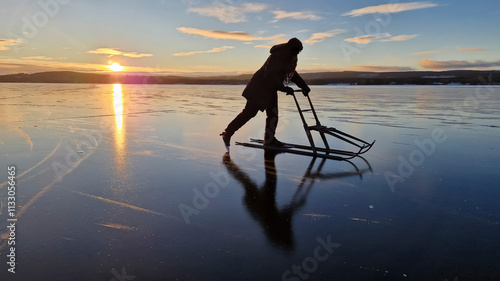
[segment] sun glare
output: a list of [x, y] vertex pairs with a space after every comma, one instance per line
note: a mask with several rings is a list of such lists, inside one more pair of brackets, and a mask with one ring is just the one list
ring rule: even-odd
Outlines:
[[121, 64], [115, 62], [115, 63], [112, 64], [107, 66], [110, 70], [114, 72], [121, 71], [122, 71], [124, 67], [120, 65]]

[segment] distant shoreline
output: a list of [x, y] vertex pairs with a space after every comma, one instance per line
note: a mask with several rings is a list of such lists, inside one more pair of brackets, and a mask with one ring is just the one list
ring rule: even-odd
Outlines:
[[[500, 71], [450, 70], [452, 71], [421, 71], [399, 72], [355, 72], [351, 71], [306, 73], [300, 74], [309, 85], [337, 85], [341, 86], [354, 85], [500, 85]], [[58, 72], [44, 72], [28, 74], [24, 73], [5, 75], [0, 75], [0, 83], [74, 83], [97, 84], [176, 84], [199, 85], [246, 85], [252, 75], [248, 74], [229, 76], [194, 77], [167, 75], [118, 73], [87, 73], [64, 71]]]
[[[218, 86], [216, 85], [225, 86], [245, 86], [247, 83], [142, 83], [120, 82], [107, 82], [103, 83], [97, 82], [23, 82], [17, 81], [13, 82], [7, 81], [0, 81], [0, 84], [83, 84], [106, 85], [120, 84], [127, 85], [197, 85]], [[427, 86], [468, 86], [487, 85], [500, 86], [500, 82], [494, 82], [492, 83], [477, 83], [473, 84], [469, 83], [437, 83], [415, 84], [402, 84], [397, 83], [387, 84], [376, 83], [372, 84], [354, 83], [350, 84], [346, 83], [338, 83], [322, 84], [308, 83], [309, 86]]]

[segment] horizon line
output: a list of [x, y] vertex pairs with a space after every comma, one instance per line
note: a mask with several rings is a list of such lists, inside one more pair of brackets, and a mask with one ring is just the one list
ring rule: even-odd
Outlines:
[[[255, 72], [241, 72], [237, 71], [231, 72], [197, 72], [175, 73], [149, 72], [136, 72], [128, 71], [112, 72], [114, 71], [100, 72], [74, 71], [70, 70], [54, 70], [52, 71], [26, 72], [21, 72], [5, 74], [0, 74], [0, 76], [21, 75], [29, 75], [45, 73], [64, 73], [62, 72], [71, 73], [89, 74], [104, 75], [114, 75], [118, 76], [125, 75], [154, 76], [178, 76], [192, 78], [198, 78], [218, 76], [230, 76], [251, 75]], [[500, 69], [485, 69], [487, 70], [479, 69], [459, 69], [437, 70], [410, 70], [388, 71], [373, 71], [351, 70], [335, 70], [305, 69], [296, 71], [300, 74], [331, 73], [353, 72], [360, 73], [401, 73], [424, 72], [453, 72], [460, 71], [483, 72], [493, 72], [500, 71]], [[195, 75], [201, 75], [199, 76], [193, 76]]]

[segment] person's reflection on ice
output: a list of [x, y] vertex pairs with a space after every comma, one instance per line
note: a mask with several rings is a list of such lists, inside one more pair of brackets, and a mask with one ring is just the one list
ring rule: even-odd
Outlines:
[[254, 220], [258, 222], [262, 227], [266, 236], [272, 245], [289, 252], [293, 251], [295, 246], [292, 224], [292, 217], [305, 204], [305, 198], [301, 198], [282, 207], [278, 208], [276, 200], [277, 175], [275, 164], [275, 156], [279, 153], [271, 150], [265, 150], [265, 182], [260, 186], [256, 183], [235, 164], [231, 159], [228, 152], [223, 157], [223, 162], [232, 176], [241, 183], [245, 190], [245, 194], [243, 200], [244, 205]]

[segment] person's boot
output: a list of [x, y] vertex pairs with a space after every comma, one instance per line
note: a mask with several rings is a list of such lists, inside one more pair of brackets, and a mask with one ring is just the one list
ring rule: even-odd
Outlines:
[[275, 136], [275, 132], [277, 127], [278, 121], [278, 117], [273, 115], [269, 115], [266, 119], [265, 133], [264, 136], [264, 145], [269, 146], [279, 146], [280, 142], [276, 140]]
[[286, 145], [280, 141], [275, 138], [273, 138], [273, 139], [269, 141], [265, 140], [264, 144], [265, 146], [280, 147], [285, 147]]
[[228, 152], [229, 152], [230, 142], [230, 141], [232, 134], [230, 134], [226, 131], [223, 132], [219, 135], [223, 137], [222, 138]]

